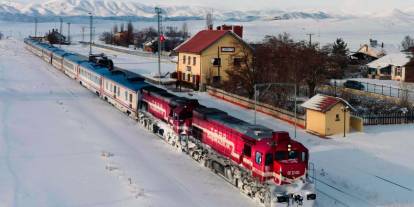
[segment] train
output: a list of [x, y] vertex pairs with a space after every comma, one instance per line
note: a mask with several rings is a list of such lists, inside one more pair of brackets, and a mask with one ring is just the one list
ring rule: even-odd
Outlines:
[[112, 61], [104, 57], [100, 58], [96, 55], [88, 57], [66, 51], [45, 43], [27, 37], [24, 41], [28, 50], [86, 88], [130, 117], [177, 149], [187, 154], [237, 188], [244, 194], [266, 207], [283, 206], [314, 206], [316, 199], [315, 185], [310, 175], [312, 170], [309, 161], [309, 151], [305, 146], [291, 138], [288, 132], [282, 131], [276, 131], [260, 125], [255, 125], [239, 119], [221, 110], [201, 105], [198, 100], [178, 96], [160, 87], [148, 83], [141, 75], [120, 69], [114, 69]]

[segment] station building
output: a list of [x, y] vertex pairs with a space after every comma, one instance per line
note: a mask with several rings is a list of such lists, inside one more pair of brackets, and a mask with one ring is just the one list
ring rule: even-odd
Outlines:
[[251, 57], [253, 52], [251, 47], [242, 39], [243, 33], [243, 26], [224, 25], [219, 27], [215, 30], [211, 27], [208, 29], [201, 31], [174, 49], [178, 53], [177, 74], [177, 79], [181, 82], [186, 83], [197, 89], [201, 88], [202, 89], [207, 85], [227, 80], [228, 78], [226, 71], [230, 70], [236, 66], [240, 65], [244, 58]]

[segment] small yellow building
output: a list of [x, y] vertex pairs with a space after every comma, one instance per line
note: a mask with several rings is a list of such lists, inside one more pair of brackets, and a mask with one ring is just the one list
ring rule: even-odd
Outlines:
[[328, 136], [340, 134], [349, 133], [350, 129], [351, 120], [351, 116], [350, 112], [353, 108], [346, 101], [340, 98], [318, 94], [309, 100], [302, 105], [306, 110], [306, 130], [312, 133], [315, 133], [322, 136]]
[[227, 71], [231, 69], [247, 57], [251, 57], [253, 52], [250, 46], [242, 40], [242, 26], [224, 26], [217, 29], [218, 30], [209, 29], [201, 31], [179, 46], [174, 50], [178, 53], [177, 74], [177, 79], [182, 82], [190, 84], [195, 88], [217, 82], [224, 81], [228, 79]]

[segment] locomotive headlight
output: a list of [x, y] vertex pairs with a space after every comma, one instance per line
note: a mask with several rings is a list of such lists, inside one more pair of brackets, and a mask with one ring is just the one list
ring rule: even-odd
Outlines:
[[277, 202], [280, 203], [285, 203], [289, 201], [289, 196], [287, 195], [283, 195], [285, 196], [277, 196]]
[[316, 194], [311, 193], [313, 194], [308, 194], [307, 196], [307, 200], [316, 200]]

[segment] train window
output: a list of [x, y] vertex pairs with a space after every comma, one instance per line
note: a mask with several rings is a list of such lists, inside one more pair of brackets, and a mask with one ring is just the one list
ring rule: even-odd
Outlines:
[[266, 154], [265, 161], [265, 165], [267, 166], [271, 166], [273, 162], [273, 155], [271, 154]]
[[117, 89], [117, 88], [114, 84], [113, 89], [113, 93], [116, 93]]
[[256, 154], [255, 159], [256, 163], [260, 165], [262, 162], [262, 153], [258, 152], [256, 152]]
[[243, 155], [248, 156], [246, 157], [251, 157], [251, 146], [247, 144], [245, 144], [243, 150]]
[[298, 152], [296, 151], [289, 151], [288, 154], [288, 159], [297, 159], [298, 157]]
[[286, 158], [286, 153], [284, 152], [276, 152], [275, 155], [275, 160], [282, 161], [280, 160], [285, 160]]
[[129, 92], [125, 91], [125, 101], [128, 101], [128, 93]]
[[117, 96], [120, 96], [120, 88], [118, 86]]
[[129, 94], [129, 100], [131, 104], [132, 102], [132, 94]]
[[306, 152], [302, 152], [301, 154], [301, 158], [303, 162], [307, 161], [307, 159]]

